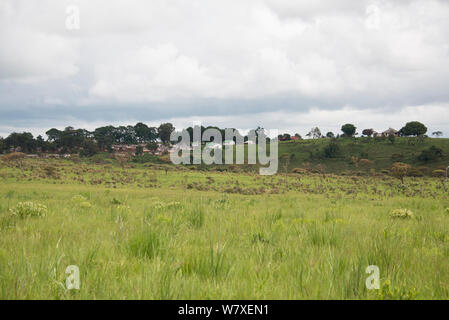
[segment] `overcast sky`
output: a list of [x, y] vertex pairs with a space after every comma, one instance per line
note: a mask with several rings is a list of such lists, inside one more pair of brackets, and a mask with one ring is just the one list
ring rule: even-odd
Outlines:
[[[0, 0], [0, 137], [15, 131], [30, 131], [38, 135], [52, 127], [63, 128], [70, 125], [90, 129], [107, 124], [133, 124], [139, 121], [152, 125], [169, 120], [178, 128], [192, 125], [193, 120], [204, 124], [247, 129], [259, 126], [304, 135], [312, 126], [319, 126], [323, 132], [331, 131], [338, 132], [343, 123], [355, 123], [360, 133], [365, 127], [383, 131], [389, 127], [400, 129], [407, 121], [417, 120], [427, 124], [430, 132], [440, 130], [449, 136], [449, 1], [445, 0], [258, 0], [38, 0]], [[66, 10], [72, 4], [80, 9], [80, 29], [68, 29], [65, 23], [72, 21], [74, 11]]]

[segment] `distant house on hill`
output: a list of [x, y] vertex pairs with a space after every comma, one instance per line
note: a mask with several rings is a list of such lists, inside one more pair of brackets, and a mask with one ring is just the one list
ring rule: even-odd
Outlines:
[[392, 128], [390, 128], [384, 131], [379, 133], [379, 132], [374, 131], [373, 134], [374, 137], [387, 137], [391, 135], [396, 136], [400, 135], [398, 134], [400, 133], [396, 130]]
[[398, 131], [392, 128], [388, 128], [390, 129], [384, 131], [383, 133], [382, 131], [382, 135], [387, 137], [388, 136], [392, 135], [394, 136], [398, 136]]

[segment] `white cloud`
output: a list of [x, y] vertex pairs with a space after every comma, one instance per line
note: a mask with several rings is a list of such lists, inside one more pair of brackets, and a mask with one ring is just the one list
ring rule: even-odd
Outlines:
[[[257, 98], [288, 93], [301, 96], [327, 99], [337, 97], [349, 100], [354, 96], [361, 97], [368, 95], [383, 103], [402, 95], [420, 96], [418, 88], [426, 95], [428, 91], [445, 90], [442, 83], [449, 81], [449, 57], [448, 53], [449, 25], [449, 6], [445, 3], [427, 0], [410, 2], [366, 2], [365, 10], [346, 13], [340, 9], [355, 4], [350, 1], [334, 10], [328, 10], [311, 20], [291, 14], [288, 18], [283, 18], [281, 9], [270, 2], [245, 1], [239, 7], [233, 2], [227, 5], [220, 5], [220, 18], [211, 8], [217, 8], [200, 0], [201, 5], [187, 7], [179, 3], [178, 11], [183, 13], [176, 22], [169, 19], [161, 24], [169, 30], [163, 42], [149, 29], [143, 37], [149, 40], [138, 46], [133, 46], [116, 54], [112, 53], [107, 62], [97, 67], [95, 82], [90, 94], [125, 101], [155, 101], [182, 98]], [[172, 51], [163, 63], [157, 63], [158, 56], [165, 47], [163, 43], [170, 43]], [[158, 8], [162, 16], [169, 16], [165, 9]], [[248, 14], [242, 15], [238, 13], [239, 8]], [[211, 10], [209, 15], [203, 13], [207, 9]], [[179, 25], [178, 31], [173, 24]]]

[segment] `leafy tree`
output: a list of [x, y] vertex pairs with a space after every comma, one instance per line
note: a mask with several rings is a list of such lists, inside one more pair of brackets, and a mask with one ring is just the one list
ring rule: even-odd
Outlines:
[[158, 135], [161, 141], [164, 143], [170, 142], [170, 137], [171, 133], [175, 130], [174, 126], [170, 123], [162, 123], [158, 128]]
[[4, 144], [5, 144], [7, 149], [16, 148], [20, 148], [22, 152], [27, 153], [36, 151], [37, 145], [36, 140], [34, 140], [33, 136], [31, 133], [27, 132], [19, 133], [13, 132], [4, 140]]
[[0, 137], [0, 153], [4, 153], [3, 152], [6, 148], [6, 147], [3, 137]]
[[426, 162], [433, 161], [443, 157], [443, 150], [440, 148], [433, 146], [430, 147], [430, 148], [423, 150], [421, 154], [418, 156], [418, 160]]
[[111, 148], [112, 144], [116, 142], [115, 139], [114, 133], [115, 129], [113, 126], [103, 126], [105, 127], [100, 127], [95, 129], [93, 133], [93, 136], [98, 145], [99, 149], [102, 150], [108, 149], [109, 151]]
[[93, 156], [99, 152], [98, 147], [96, 143], [91, 139], [87, 139], [83, 141], [79, 154], [82, 157], [89, 157]]
[[307, 135], [306, 133], [306, 136], [313, 139], [317, 139], [322, 137], [322, 134], [319, 128], [318, 127], [314, 127], [314, 129], [313, 127]]
[[401, 182], [403, 185], [404, 183], [404, 177], [407, 176], [407, 175], [411, 168], [411, 166], [407, 164], [399, 162], [395, 163], [394, 163], [391, 169], [391, 172], [393, 176], [394, 177], [402, 181]]
[[153, 127], [149, 127], [146, 125], [142, 123], [137, 123], [134, 127], [135, 135], [138, 141], [138, 142], [142, 143], [146, 142], [155, 141], [157, 138], [157, 129]]
[[354, 135], [356, 131], [356, 127], [352, 124], [346, 124], [341, 127], [341, 131], [343, 132], [345, 136], [350, 137], [354, 136]]
[[423, 124], [417, 121], [411, 121], [413, 122], [408, 122], [404, 127], [400, 129], [399, 133], [403, 136], [420, 136], [424, 135], [427, 131], [427, 127]]
[[333, 132], [327, 132], [326, 135], [327, 138], [335, 138], [335, 136]]
[[59, 130], [55, 128], [53, 128], [49, 130], [45, 133], [47, 136], [49, 141], [54, 142], [60, 139], [61, 135], [62, 135], [62, 131]]
[[372, 129], [364, 129], [362, 132], [363, 135], [370, 137], [374, 134], [374, 130]]
[[443, 132], [439, 131], [436, 131], [431, 134], [434, 136], [439, 137], [443, 135]]

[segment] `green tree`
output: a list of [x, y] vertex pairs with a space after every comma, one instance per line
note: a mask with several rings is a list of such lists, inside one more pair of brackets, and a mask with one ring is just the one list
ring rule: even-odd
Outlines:
[[49, 141], [54, 142], [60, 139], [61, 135], [62, 135], [62, 131], [59, 130], [55, 128], [53, 128], [49, 130], [45, 133], [47, 136]]
[[372, 129], [364, 129], [362, 132], [363, 135], [370, 137], [374, 134], [374, 130]]
[[4, 153], [3, 152], [6, 148], [6, 147], [3, 137], [0, 137], [0, 153]]
[[322, 137], [322, 134], [319, 128], [317, 127], [315, 127], [311, 129], [310, 132], [306, 134], [306, 136], [313, 139], [317, 139]]
[[340, 147], [339, 146], [335, 141], [332, 141], [325, 147], [324, 152], [324, 156], [327, 158], [334, 158], [338, 155], [340, 151]]
[[158, 128], [158, 135], [160, 139], [163, 143], [167, 143], [170, 141], [170, 137], [171, 133], [175, 130], [174, 126], [170, 123], [162, 123]]
[[407, 176], [407, 175], [411, 168], [411, 166], [407, 164], [399, 162], [395, 163], [394, 163], [391, 169], [391, 172], [393, 176], [394, 177], [402, 181], [401, 182], [403, 185], [404, 183], [404, 177]]
[[32, 134], [28, 132], [19, 133], [13, 132], [4, 140], [4, 144], [5, 144], [7, 149], [16, 148], [20, 148], [22, 152], [27, 153], [31, 152], [35, 152], [37, 148], [37, 143], [34, 139]]
[[419, 136], [424, 135], [427, 131], [427, 127], [423, 124], [417, 121], [411, 121], [413, 122], [408, 122], [404, 127], [400, 129], [399, 133], [403, 136]]
[[343, 132], [345, 136], [350, 137], [354, 136], [354, 135], [356, 131], [356, 127], [352, 124], [346, 124], [341, 127], [341, 131]]
[[82, 157], [90, 157], [98, 153], [98, 145], [91, 139], [87, 139], [83, 141], [79, 154]]

